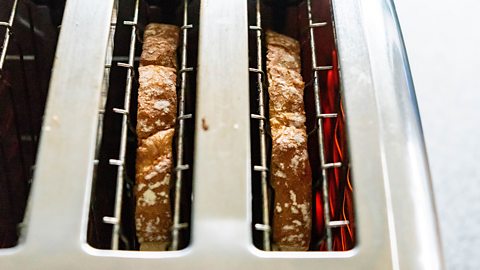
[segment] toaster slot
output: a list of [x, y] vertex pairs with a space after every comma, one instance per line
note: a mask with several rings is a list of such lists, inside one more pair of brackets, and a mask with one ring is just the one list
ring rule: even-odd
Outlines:
[[268, 251], [277, 249], [272, 236], [275, 226], [273, 218], [275, 191], [270, 184], [270, 168], [272, 145], [269, 118], [269, 104], [268, 83], [266, 67], [266, 48], [265, 31], [269, 29], [298, 40], [301, 48], [301, 74], [305, 83], [304, 92], [308, 153], [308, 157], [312, 174], [311, 230], [309, 251], [344, 251], [352, 249], [356, 245], [353, 193], [346, 135], [345, 116], [342, 99], [341, 72], [338, 64], [333, 15], [331, 11], [331, 2], [327, 0], [284, 1], [256, 1], [249, 1], [249, 17], [250, 31], [249, 40], [250, 62], [250, 93], [252, 157], [252, 226], [253, 242], [256, 247]]
[[29, 1], [9, 0], [0, 2], [0, 248], [8, 248], [16, 245], [20, 235], [36, 161], [36, 156], [40, 133], [56, 46], [59, 28], [62, 18], [65, 1]]
[[136, 156], [138, 141], [136, 133], [139, 83], [138, 70], [145, 26], [150, 23], [163, 23], [177, 25], [180, 30], [177, 52], [176, 88], [177, 96], [177, 117], [175, 123], [175, 134], [173, 140], [173, 164], [170, 196], [171, 214], [172, 212], [171, 241], [168, 250], [184, 249], [190, 242], [192, 187], [193, 147], [195, 99], [198, 34], [198, 17], [199, 1], [164, 1], [120, 0], [115, 3], [112, 19], [110, 50], [111, 56], [107, 55], [102, 106], [100, 112], [97, 144], [97, 157], [95, 161], [94, 178], [90, 209], [87, 242], [95, 248], [117, 250], [138, 250], [140, 246], [136, 235], [135, 220], [136, 197], [135, 199]]

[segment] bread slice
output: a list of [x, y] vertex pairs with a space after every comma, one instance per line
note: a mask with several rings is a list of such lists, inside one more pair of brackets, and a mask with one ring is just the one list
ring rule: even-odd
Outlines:
[[267, 54], [267, 74], [269, 85], [268, 90], [270, 99], [269, 108], [272, 143], [272, 152], [270, 170], [270, 181], [274, 190], [273, 235], [274, 249], [284, 251], [303, 251], [308, 249], [310, 243], [312, 222], [311, 213], [311, 199], [312, 185], [310, 164], [308, 159], [304, 104], [303, 98], [304, 84], [300, 71], [300, 47], [298, 42], [291, 38], [268, 30], [266, 34]]

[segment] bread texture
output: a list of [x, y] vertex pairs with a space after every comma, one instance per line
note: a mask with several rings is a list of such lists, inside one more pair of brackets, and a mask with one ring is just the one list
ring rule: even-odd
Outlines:
[[161, 130], [166, 130], [174, 127], [176, 116], [176, 70], [172, 68], [153, 65], [139, 67], [139, 82], [138, 99], [137, 122], [137, 135], [138, 139], [145, 139]]
[[306, 122], [303, 99], [304, 83], [300, 71], [301, 64], [300, 59], [300, 47], [298, 41], [291, 38], [268, 30], [266, 34], [267, 54], [267, 72], [268, 82], [270, 123], [272, 139], [272, 150], [270, 170], [270, 181], [274, 190], [273, 233], [274, 249], [282, 251], [305, 251], [309, 247], [311, 235], [311, 199], [312, 185], [310, 164], [308, 160]]
[[137, 114], [137, 125], [136, 129], [138, 142], [136, 161], [136, 207], [135, 218], [137, 237], [140, 244], [140, 250], [166, 250], [171, 242], [172, 213], [170, 196], [173, 162], [172, 147], [177, 110], [176, 83], [176, 50], [178, 43], [179, 30], [177, 26], [162, 24], [148, 24], [145, 30], [143, 49], [140, 62], [139, 73], [138, 105]]
[[140, 64], [144, 66], [149, 65], [155, 65], [169, 67], [176, 69], [177, 65], [177, 51], [179, 36], [179, 27], [172, 25], [155, 23], [151, 23], [146, 26], [144, 34], [142, 53], [141, 55]]
[[137, 150], [136, 179], [136, 224], [138, 240], [143, 245], [144, 242], [162, 242], [166, 243], [170, 242], [170, 229], [172, 224], [170, 194], [172, 159], [172, 140], [175, 129], [169, 129], [164, 131], [160, 131], [144, 140]]

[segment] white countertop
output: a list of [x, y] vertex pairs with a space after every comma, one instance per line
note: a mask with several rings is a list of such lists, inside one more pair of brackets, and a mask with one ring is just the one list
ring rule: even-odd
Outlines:
[[480, 269], [480, 0], [459, 0], [455, 1], [437, 0], [395, 0], [396, 6], [406, 45], [420, 109], [433, 180], [437, 210], [439, 217], [445, 258], [447, 269], [455, 270]]

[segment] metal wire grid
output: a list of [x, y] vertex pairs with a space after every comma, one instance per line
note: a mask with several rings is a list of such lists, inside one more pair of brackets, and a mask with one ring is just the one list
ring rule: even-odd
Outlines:
[[[250, 72], [257, 74], [258, 106], [258, 114], [251, 114], [251, 118], [259, 120], [260, 158], [260, 165], [255, 165], [253, 170], [261, 173], [262, 218], [262, 224], [255, 224], [255, 229], [263, 232], [263, 249], [267, 251], [271, 250], [271, 228], [269, 216], [268, 177], [267, 153], [266, 144], [266, 129], [265, 94], [265, 74], [262, 68], [262, 38], [263, 30], [261, 26], [262, 21], [260, 0], [255, 0], [256, 24], [249, 26], [249, 29], [256, 32], [256, 39], [257, 67], [253, 68], [248, 68]], [[317, 66], [315, 36], [314, 29], [318, 27], [323, 27], [327, 25], [327, 22], [314, 22], [312, 11], [312, 5], [311, 0], [307, 0], [308, 25], [312, 64], [313, 77], [312, 81], [315, 100], [315, 107], [317, 123], [316, 129], [318, 138], [321, 166], [323, 205], [323, 209], [325, 225], [325, 239], [328, 252], [332, 250], [332, 228], [349, 225], [349, 220], [344, 220], [332, 221], [330, 215], [327, 171], [331, 169], [338, 168], [344, 165], [340, 162], [334, 162], [330, 163], [326, 161], [325, 154], [323, 123], [323, 119], [328, 118], [337, 118], [339, 113], [322, 113], [318, 72], [332, 70], [334, 66]]]
[[331, 169], [342, 167], [342, 162], [334, 162], [330, 163], [326, 160], [325, 153], [323, 124], [323, 119], [330, 118], [337, 118], [339, 113], [322, 113], [319, 80], [319, 72], [332, 70], [333, 66], [317, 66], [316, 46], [314, 29], [318, 27], [323, 27], [327, 25], [327, 22], [314, 22], [312, 11], [312, 0], [307, 0], [307, 4], [309, 35], [311, 54], [311, 60], [313, 76], [313, 86], [315, 101], [315, 108], [317, 123], [317, 128], [316, 126], [319, 146], [319, 151], [322, 181], [323, 207], [325, 226], [325, 237], [327, 249], [328, 251], [332, 251], [332, 228], [349, 225], [349, 220], [332, 221], [330, 216], [329, 197], [329, 188], [328, 184], [327, 171]]
[[187, 74], [193, 71], [194, 67], [187, 67], [188, 30], [193, 28], [193, 25], [188, 23], [189, 14], [188, 13], [188, 0], [183, 0], [183, 22], [181, 27], [182, 33], [182, 37], [180, 46], [181, 50], [181, 64], [179, 72], [180, 74], [180, 83], [178, 103], [178, 112], [177, 123], [178, 133], [176, 145], [177, 147], [177, 155], [175, 171], [176, 171], [176, 180], [174, 188], [175, 189], [174, 204], [174, 210], [172, 232], [172, 242], [170, 250], [179, 250], [179, 242], [180, 230], [189, 228], [189, 224], [186, 222], [182, 223], [180, 220], [181, 204], [182, 199], [183, 173], [186, 170], [190, 169], [190, 164], [184, 164], [184, 151], [185, 129], [185, 120], [192, 118], [192, 114], [185, 114], [185, 100], [187, 80]]
[[[101, 100], [99, 110], [99, 115], [98, 132], [97, 139], [96, 156], [98, 159], [98, 152], [100, 149], [100, 145], [102, 137], [103, 124], [105, 109], [110, 81], [110, 77], [111, 65], [113, 61], [114, 39], [116, 28], [117, 21], [118, 17], [118, 9], [119, 1], [115, 0], [114, 3], [110, 27], [109, 39], [106, 56], [105, 63], [105, 70], [101, 95]], [[97, 159], [94, 161], [95, 165], [98, 165], [98, 161]]]
[[260, 122], [258, 123], [260, 147], [260, 164], [253, 167], [254, 171], [260, 172], [261, 176], [262, 213], [262, 224], [255, 224], [255, 229], [263, 232], [263, 248], [268, 251], [271, 250], [271, 243], [270, 239], [271, 229], [269, 217], [268, 179], [267, 151], [266, 132], [266, 121], [265, 94], [264, 90], [265, 80], [265, 74], [262, 68], [263, 59], [262, 54], [262, 37], [263, 33], [261, 25], [262, 24], [261, 9], [261, 5], [260, 0], [256, 0], [255, 5], [256, 24], [249, 26], [249, 30], [255, 31], [256, 35], [256, 56], [257, 66], [254, 68], [249, 68], [249, 71], [257, 75], [258, 99], [258, 114], [251, 114], [251, 118], [256, 119]]
[[[109, 159], [109, 164], [117, 167], [117, 173], [115, 199], [114, 215], [102, 217], [104, 222], [113, 225], [112, 231], [111, 250], [119, 250], [119, 240], [122, 236], [121, 231], [122, 202], [125, 177], [125, 166], [127, 139], [127, 133], [129, 128], [130, 98], [132, 89], [132, 85], [135, 78], [134, 66], [135, 56], [135, 45], [138, 33], [138, 21], [140, 0], [136, 0], [133, 15], [133, 21], [124, 21], [123, 24], [132, 27], [129, 51], [127, 63], [118, 63], [118, 66], [128, 68], [126, 80], [124, 105], [123, 108], [113, 108], [114, 112], [122, 115], [122, 123], [120, 143], [120, 151], [118, 159]], [[187, 83], [187, 74], [193, 71], [194, 67], [187, 67], [187, 54], [188, 30], [193, 28], [193, 25], [188, 23], [188, 0], [184, 0], [183, 5], [183, 22], [181, 27], [182, 35], [180, 43], [180, 74], [178, 105], [177, 130], [178, 134], [176, 143], [177, 149], [176, 170], [176, 180], [174, 188], [174, 210], [172, 232], [172, 242], [169, 250], [178, 250], [179, 246], [180, 230], [189, 228], [188, 222], [181, 222], [181, 211], [183, 172], [191, 168], [189, 164], [183, 164], [185, 131], [185, 120], [192, 119], [192, 114], [185, 114], [185, 99]], [[111, 51], [108, 52], [106, 63], [106, 78], [108, 78], [108, 74], [112, 60]], [[115, 8], [112, 19], [111, 33], [115, 32], [116, 18]], [[113, 36], [111, 36], [111, 47], [113, 47]], [[104, 86], [108, 89], [108, 81]], [[115, 7], [118, 7], [118, 2], [116, 2]], [[103, 114], [102, 109], [100, 109], [100, 114]], [[93, 161], [97, 164], [98, 160]]]
[[8, 21], [4, 22], [0, 22], [0, 27], [4, 27], [6, 28], [4, 38], [1, 49], [0, 54], [0, 71], [3, 70], [3, 66], [5, 61], [6, 55], [8, 49], [9, 41], [10, 43], [11, 30], [13, 26], [13, 23], [17, 9], [18, 4], [18, 0], [14, 0], [11, 10], [11, 12]]
[[112, 231], [111, 248], [113, 250], [119, 250], [119, 241], [121, 234], [121, 228], [122, 202], [125, 177], [125, 164], [127, 140], [127, 134], [129, 127], [130, 99], [133, 82], [135, 78], [134, 66], [135, 56], [135, 45], [137, 37], [138, 18], [139, 6], [140, 0], [136, 0], [133, 15], [133, 21], [124, 21], [123, 24], [132, 27], [130, 41], [128, 59], [128, 63], [118, 63], [117, 65], [128, 69], [126, 80], [124, 103], [123, 108], [113, 108], [114, 112], [122, 115], [122, 122], [120, 143], [119, 150], [119, 155], [117, 159], [109, 159], [109, 164], [117, 167], [117, 173], [115, 199], [114, 210], [114, 214], [112, 217], [106, 216], [103, 219], [104, 222], [113, 225]]

